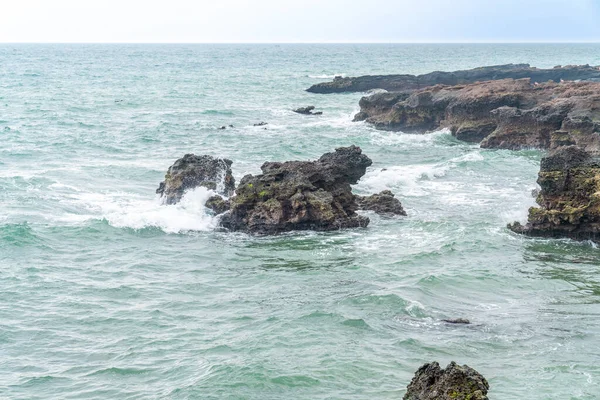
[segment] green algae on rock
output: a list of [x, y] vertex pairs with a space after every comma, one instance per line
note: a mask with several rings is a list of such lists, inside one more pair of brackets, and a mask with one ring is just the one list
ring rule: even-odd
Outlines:
[[407, 392], [402, 400], [488, 400], [487, 394], [489, 389], [489, 385], [486, 379], [482, 375], [472, 368], [466, 365], [460, 366], [453, 361], [443, 370], [437, 362], [423, 365], [417, 372], [407, 388]]
[[344, 228], [366, 227], [369, 222], [368, 218], [356, 214], [358, 207], [350, 185], [356, 183], [366, 173], [366, 168], [372, 164], [371, 159], [364, 155], [359, 147], [351, 146], [337, 149], [332, 153], [327, 153], [315, 161], [266, 162], [261, 167], [263, 174], [255, 176], [250, 175], [244, 176], [236, 189], [236, 195], [230, 199], [231, 207], [229, 213], [222, 215], [221, 224], [227, 229], [262, 235], [301, 230], [329, 231]]
[[596, 154], [589, 153], [576, 146], [564, 146], [552, 152], [541, 161], [541, 167], [537, 182], [542, 188], [536, 200], [540, 207], [533, 207], [529, 209], [528, 221], [526, 226], [516, 222], [508, 226], [512, 231], [531, 236], [561, 238], [570, 238], [576, 240], [587, 240], [600, 241], [600, 157]]

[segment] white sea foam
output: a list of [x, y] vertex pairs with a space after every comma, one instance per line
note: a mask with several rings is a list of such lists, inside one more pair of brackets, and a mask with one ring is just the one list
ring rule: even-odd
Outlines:
[[111, 194], [85, 193], [78, 196], [76, 202], [85, 207], [91, 214], [83, 215], [71, 214], [61, 217], [62, 221], [81, 222], [91, 219], [106, 219], [111, 226], [122, 228], [141, 229], [151, 227], [157, 227], [167, 233], [177, 233], [189, 231], [209, 231], [216, 227], [219, 218], [210, 215], [204, 205], [206, 201], [214, 192], [201, 187], [189, 191], [184, 195], [179, 203], [175, 205], [162, 205], [159, 198], [141, 198], [131, 194], [117, 193]]
[[[378, 192], [384, 190], [401, 188], [403, 195], [410, 196], [423, 196], [429, 193], [428, 186], [423, 184], [424, 181], [434, 181], [445, 176], [450, 170], [458, 167], [463, 163], [484, 161], [483, 155], [478, 150], [440, 163], [431, 164], [396, 166], [375, 170], [368, 171], [360, 182], [360, 187], [363, 187], [370, 192]], [[444, 192], [449, 193], [454, 191], [456, 184], [452, 182], [437, 182], [437, 186], [441, 185], [446, 187], [437, 187]]]
[[309, 78], [316, 79], [334, 79], [336, 76], [340, 76], [345, 78], [348, 75], [341, 73], [337, 74], [329, 75], [326, 74], [314, 75], [308, 75]]
[[385, 169], [381, 169], [367, 172], [360, 182], [360, 186], [365, 188], [369, 192], [377, 192], [389, 189], [402, 188], [403, 195], [410, 196], [423, 196], [429, 192], [418, 183], [423, 180], [429, 180], [442, 177], [448, 172], [449, 165], [431, 165], [424, 165], [394, 166]]
[[444, 129], [439, 131], [423, 134], [419, 134], [413, 133], [409, 134], [401, 132], [373, 131], [371, 133], [371, 140], [373, 144], [384, 146], [415, 147], [428, 147], [441, 137], [450, 135], [450, 130]]

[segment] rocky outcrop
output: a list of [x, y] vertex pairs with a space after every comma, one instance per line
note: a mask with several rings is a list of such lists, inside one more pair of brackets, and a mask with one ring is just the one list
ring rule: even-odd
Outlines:
[[329, 231], [344, 228], [366, 227], [369, 222], [368, 218], [355, 214], [358, 207], [350, 185], [356, 183], [365, 173], [372, 162], [358, 147], [337, 148], [334, 153], [326, 153], [315, 161], [266, 162], [261, 166], [262, 174], [257, 176], [247, 175], [240, 182], [236, 190], [236, 195], [230, 198], [230, 211], [222, 216], [221, 223], [228, 230], [264, 235], [299, 230]]
[[210, 210], [216, 215], [224, 213], [230, 209], [230, 202], [219, 195], [214, 195], [216, 196], [212, 196], [206, 201], [205, 206]]
[[382, 216], [405, 216], [407, 215], [399, 200], [395, 198], [393, 192], [386, 190], [370, 196], [363, 196], [355, 195], [356, 201], [360, 210], [364, 210], [373, 211]]
[[600, 80], [600, 68], [587, 65], [579, 66], [559, 66], [549, 69], [539, 69], [526, 64], [510, 64], [506, 65], [491, 66], [452, 72], [442, 72], [438, 71], [422, 75], [379, 75], [342, 78], [338, 76], [331, 82], [320, 83], [312, 86], [306, 91], [319, 94], [349, 92], [363, 92], [375, 89], [382, 89], [392, 92], [411, 91], [439, 84], [448, 85], [462, 85], [482, 81], [505, 79], [514, 79], [529, 78], [534, 82], [546, 82], [550, 80], [557, 82], [564, 80]]
[[541, 160], [541, 167], [537, 181], [541, 188], [537, 201], [539, 207], [530, 207], [527, 224], [523, 226], [518, 221], [508, 226], [515, 232], [531, 236], [558, 238], [570, 238], [576, 240], [592, 240], [600, 243], [600, 156], [589, 153], [576, 146], [565, 146], [554, 151]]
[[308, 107], [303, 107], [293, 110], [296, 113], [306, 115], [322, 115], [322, 112], [313, 112], [313, 111], [315, 108], [315, 106], [306, 106]]
[[443, 128], [450, 128], [453, 134], [459, 139], [471, 142], [481, 142], [481, 147], [511, 149], [534, 148], [550, 149], [571, 144], [590, 150], [600, 149], [600, 82], [549, 82], [537, 84], [528, 79], [508, 79], [455, 86], [434, 86], [409, 93], [382, 93], [360, 99], [361, 112], [355, 118], [374, 124], [377, 129], [422, 133]]
[[441, 369], [440, 365], [436, 362], [423, 365], [417, 372], [407, 388], [407, 392], [402, 400], [488, 400], [487, 394], [489, 389], [489, 385], [486, 379], [474, 369], [466, 365], [460, 366], [452, 361], [445, 369]]
[[161, 195], [165, 204], [176, 204], [187, 190], [202, 187], [216, 191], [226, 196], [230, 196], [233, 192], [235, 188], [235, 181], [232, 175], [231, 166], [233, 161], [221, 158], [216, 158], [207, 155], [199, 156], [192, 154], [187, 154], [182, 158], [177, 160], [168, 170], [164, 181], [160, 183], [156, 193]]

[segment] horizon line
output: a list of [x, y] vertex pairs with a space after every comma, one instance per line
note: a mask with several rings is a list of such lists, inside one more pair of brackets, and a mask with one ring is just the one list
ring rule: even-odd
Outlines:
[[348, 41], [291, 41], [287, 42], [281, 41], [275, 41], [269, 42], [265, 41], [247, 42], [226, 41], [222, 42], [184, 42], [168, 41], [162, 42], [140, 41], [109, 41], [71, 42], [67, 41], [63, 42], [59, 41], [54, 42], [34, 41], [17, 41], [13, 42], [9, 41], [6, 42], [0, 41], [0, 45], [31, 44], [138, 44], [163, 45], [172, 44], [176, 45], [189, 44], [195, 44], [199, 45], [204, 44], [229, 44], [236, 45], [245, 44], [252, 45], [254, 44], [259, 45], [270, 44], [274, 45], [305, 44], [378, 44], [470, 44], [600, 44], [600, 39], [592, 41], [354, 41], [356, 42]]

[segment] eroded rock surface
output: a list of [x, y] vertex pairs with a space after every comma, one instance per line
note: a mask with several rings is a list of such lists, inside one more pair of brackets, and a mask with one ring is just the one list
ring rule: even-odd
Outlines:
[[488, 400], [487, 394], [489, 389], [489, 385], [486, 379], [474, 369], [466, 365], [460, 366], [453, 362], [448, 365], [446, 369], [442, 369], [436, 361], [432, 363], [423, 365], [417, 372], [407, 388], [407, 392], [403, 398], [405, 400]]
[[368, 218], [355, 214], [358, 207], [350, 185], [356, 183], [365, 174], [366, 168], [373, 163], [357, 146], [336, 149], [335, 152], [325, 154], [315, 161], [266, 162], [261, 166], [262, 174], [257, 176], [247, 175], [240, 182], [236, 190], [236, 195], [230, 199], [231, 207], [230, 212], [223, 215], [221, 222], [226, 229], [264, 235], [299, 230], [329, 231], [344, 228], [366, 227], [369, 222]]
[[369, 196], [364, 196], [356, 195], [356, 199], [359, 209], [373, 211], [382, 216], [405, 216], [407, 215], [400, 202], [391, 191], [387, 190]]
[[168, 170], [164, 181], [160, 183], [156, 193], [161, 195], [165, 204], [176, 204], [187, 190], [202, 187], [216, 191], [225, 196], [230, 196], [233, 192], [235, 188], [235, 181], [232, 175], [231, 166], [233, 161], [222, 158], [217, 158], [207, 155], [197, 156], [193, 154], [187, 154], [182, 158], [177, 160]]
[[528, 222], [524, 226], [517, 222], [508, 226], [515, 232], [531, 236], [559, 238], [570, 238], [576, 240], [592, 240], [600, 243], [600, 155], [587, 152], [576, 146], [566, 146], [552, 152], [542, 160], [537, 182], [542, 187], [537, 199], [538, 207], [533, 207], [529, 209]]
[[422, 133], [443, 128], [450, 128], [453, 134], [459, 139], [471, 142], [481, 142], [481, 147], [511, 149], [535, 148], [548, 149], [573, 144], [589, 150], [600, 149], [600, 82], [560, 82], [532, 83], [529, 79], [503, 80], [480, 82], [467, 85], [447, 86], [437, 85], [409, 93], [380, 93], [360, 100], [361, 111], [356, 118], [374, 124], [377, 129]]
[[550, 80], [557, 82], [564, 80], [600, 80], [600, 68], [587, 65], [579, 66], [559, 66], [549, 69], [541, 69], [532, 67], [528, 64], [506, 64], [508, 65], [489, 66], [466, 70], [450, 72], [443, 72], [437, 71], [422, 75], [378, 75], [342, 78], [338, 76], [331, 82], [325, 82], [314, 85], [307, 89], [308, 92], [324, 94], [330, 93], [353, 92], [363, 92], [375, 89], [382, 89], [392, 92], [411, 91], [439, 84], [452, 85], [467, 84], [482, 81], [505, 79], [514, 79], [529, 78], [534, 82], [546, 82]]

